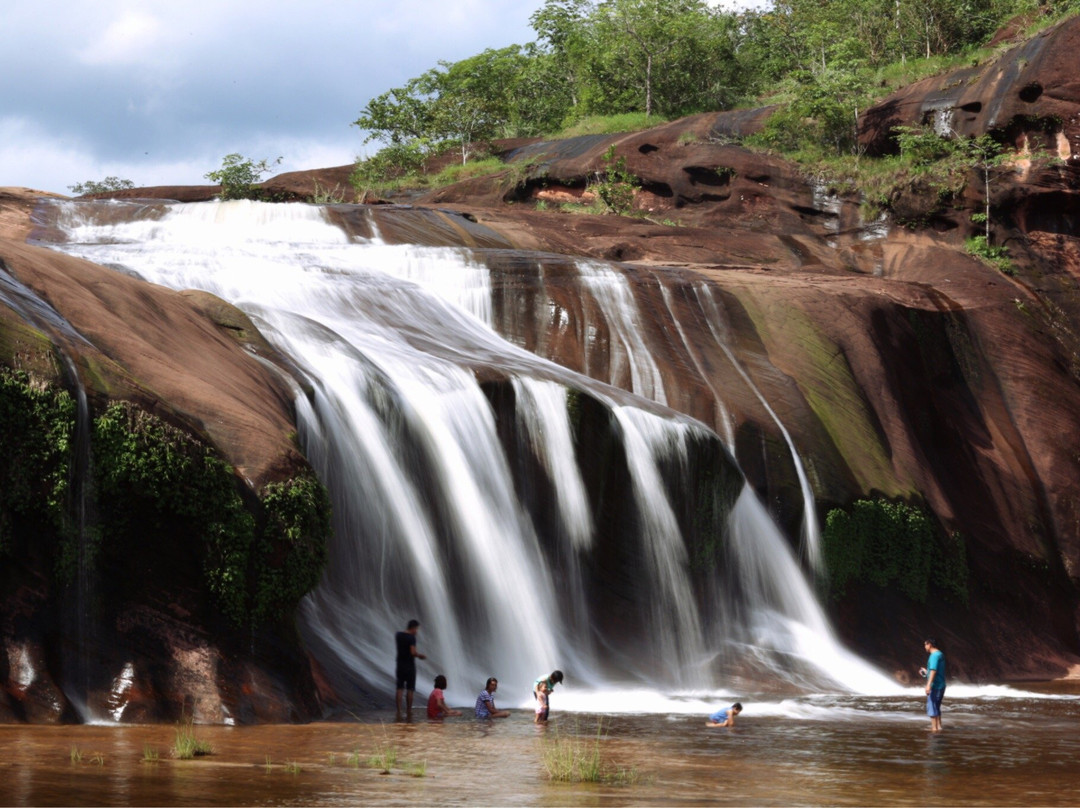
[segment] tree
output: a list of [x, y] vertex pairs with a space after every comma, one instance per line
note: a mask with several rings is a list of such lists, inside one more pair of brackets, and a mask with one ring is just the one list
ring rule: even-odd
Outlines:
[[269, 171], [273, 165], [279, 164], [283, 158], [279, 157], [271, 164], [265, 159], [255, 162], [238, 153], [231, 153], [224, 158], [220, 169], [206, 173], [205, 178], [221, 186], [221, 191], [217, 197], [222, 200], [247, 199], [260, 199], [262, 194], [254, 187], [261, 179], [262, 175]]
[[82, 183], [77, 183], [68, 187], [73, 194], [80, 196], [95, 194], [101, 194], [130, 189], [134, 188], [135, 184], [131, 180], [118, 178], [114, 176], [109, 176], [100, 181], [89, 180]]
[[734, 17], [714, 11], [702, 0], [607, 0], [596, 7], [592, 20], [593, 59], [589, 73], [595, 82], [589, 97], [606, 102], [607, 108], [589, 110], [604, 113], [634, 111], [671, 116], [722, 108], [735, 100], [743, 86], [734, 53]]
[[553, 117], [550, 113], [538, 117], [530, 108], [537, 93], [521, 93], [526, 81], [543, 82], [545, 72], [535, 64], [540, 55], [515, 45], [502, 49], [488, 49], [477, 55], [457, 62], [445, 62], [406, 83], [404, 87], [393, 89], [370, 101], [354, 124], [368, 131], [366, 142], [377, 140], [396, 145], [426, 141], [434, 148], [455, 145], [460, 148], [463, 164], [475, 150], [475, 144], [499, 136], [517, 136], [526, 121], [532, 130], [540, 121], [547, 123]]

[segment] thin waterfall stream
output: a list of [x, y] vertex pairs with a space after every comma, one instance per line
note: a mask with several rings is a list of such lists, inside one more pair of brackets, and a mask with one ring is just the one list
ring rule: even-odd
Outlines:
[[[666, 408], [660, 373], [632, 324], [633, 312], [615, 293], [616, 268], [593, 269], [588, 282], [627, 363], [620, 372], [635, 374], [634, 390], [628, 393], [545, 360], [507, 342], [492, 329], [491, 279], [481, 254], [461, 248], [421, 247], [350, 237], [317, 206], [238, 202], [173, 205], [149, 215], [139, 203], [54, 203], [63, 241], [50, 246], [168, 287], [209, 291], [243, 309], [301, 372], [311, 395], [297, 394], [298, 431], [306, 454], [333, 497], [335, 536], [322, 582], [301, 604], [301, 631], [317, 658], [333, 675], [371, 693], [391, 690], [392, 634], [414, 616], [422, 622], [421, 644], [431, 663], [420, 675], [447, 674], [449, 699], [465, 702], [494, 671], [510, 701], [527, 702], [529, 683], [539, 674], [560, 666], [580, 693], [615, 687], [712, 691], [725, 658], [790, 688], [892, 693], [898, 686], [840, 646], [785, 540], [754, 495], [744, 487], [723, 527], [725, 575], [700, 586], [677, 515], [683, 511], [670, 469], [687, 467], [691, 443], [713, 445], [724, 456], [723, 442], [709, 427]], [[576, 455], [574, 409], [582, 396], [604, 408], [629, 480], [613, 506], [611, 492], [581, 474], [595, 459]], [[616, 633], [618, 611], [596, 587], [618, 555], [627, 613], [646, 627], [638, 640]], [[600, 538], [597, 503], [624, 515], [634, 535]], [[510, 419], [493, 404], [493, 378], [506, 380], [513, 408]], [[535, 467], [538, 478], [522, 480], [520, 468]], [[574, 708], [576, 697], [568, 691], [559, 708]]]

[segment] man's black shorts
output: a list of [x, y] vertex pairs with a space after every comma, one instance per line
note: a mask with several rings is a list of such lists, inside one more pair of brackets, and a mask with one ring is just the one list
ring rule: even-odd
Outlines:
[[396, 689], [415, 691], [416, 679], [416, 669], [415, 664], [407, 666], [398, 666], [395, 673], [396, 685]]

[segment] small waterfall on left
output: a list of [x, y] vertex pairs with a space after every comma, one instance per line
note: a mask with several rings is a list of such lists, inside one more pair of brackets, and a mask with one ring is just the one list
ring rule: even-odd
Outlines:
[[[315, 206], [231, 202], [176, 205], [147, 217], [136, 204], [61, 203], [59, 219], [67, 241], [56, 248], [172, 288], [206, 290], [242, 308], [298, 369], [308, 393], [296, 396], [298, 428], [305, 453], [332, 495], [335, 535], [323, 581], [301, 604], [301, 632], [324, 668], [353, 695], [392, 693], [393, 633], [414, 617], [421, 621], [421, 681], [441, 672], [451, 681], [447, 696], [461, 704], [472, 700], [488, 675], [497, 675], [508, 702], [528, 700], [532, 678], [560, 666], [578, 687], [632, 682], [666, 690], [710, 687], [719, 647], [752, 644], [769, 660], [769, 676], [836, 687], [835, 672], [810, 666], [790, 677], [783, 661], [801, 653], [789, 638], [796, 632], [830, 648], [840, 648], [814, 598], [789, 598], [792, 586], [811, 592], [783, 540], [773, 541], [763, 561], [752, 519], [745, 528], [716, 516], [711, 544], [726, 544], [727, 580], [704, 580], [707, 570], [687, 549], [696, 509], [734, 505], [743, 478], [718, 437], [704, 425], [663, 407], [664, 385], [643, 346], [634, 342], [633, 310], [605, 269], [596, 269], [589, 286], [606, 319], [618, 320], [617, 368], [638, 378], [633, 394], [568, 370], [516, 347], [493, 332], [490, 272], [477, 255], [465, 249], [386, 244], [378, 237], [350, 237]], [[690, 460], [709, 455], [710, 475], [697, 475]]]
[[75, 407], [74, 432], [72, 436], [67, 508], [69, 540], [74, 556], [74, 597], [68, 607], [69, 623], [74, 625], [75, 658], [65, 660], [70, 666], [63, 680], [64, 695], [85, 723], [100, 719], [91, 706], [91, 662], [97, 643], [97, 573], [95, 563], [95, 547], [91, 534], [93, 516], [89, 503], [88, 489], [91, 484], [91, 420], [86, 390], [75, 362], [61, 345], [80, 346], [89, 343], [52, 307], [0, 266], [0, 300], [16, 312], [30, 325], [53, 337], [67, 387], [74, 389]]

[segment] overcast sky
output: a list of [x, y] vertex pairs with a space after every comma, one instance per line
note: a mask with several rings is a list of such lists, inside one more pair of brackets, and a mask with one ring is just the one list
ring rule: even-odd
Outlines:
[[[347, 164], [365, 150], [362, 131], [351, 125], [369, 99], [446, 60], [455, 61], [485, 50], [535, 40], [528, 19], [544, 0], [126, 0], [4, 0], [0, 15], [0, 186], [21, 186], [67, 194], [70, 184], [114, 176], [142, 185], [205, 184], [204, 173], [219, 167], [225, 154], [237, 152], [254, 159], [285, 158], [275, 172]], [[752, 4], [742, 0], [715, 0], [728, 8]]]

